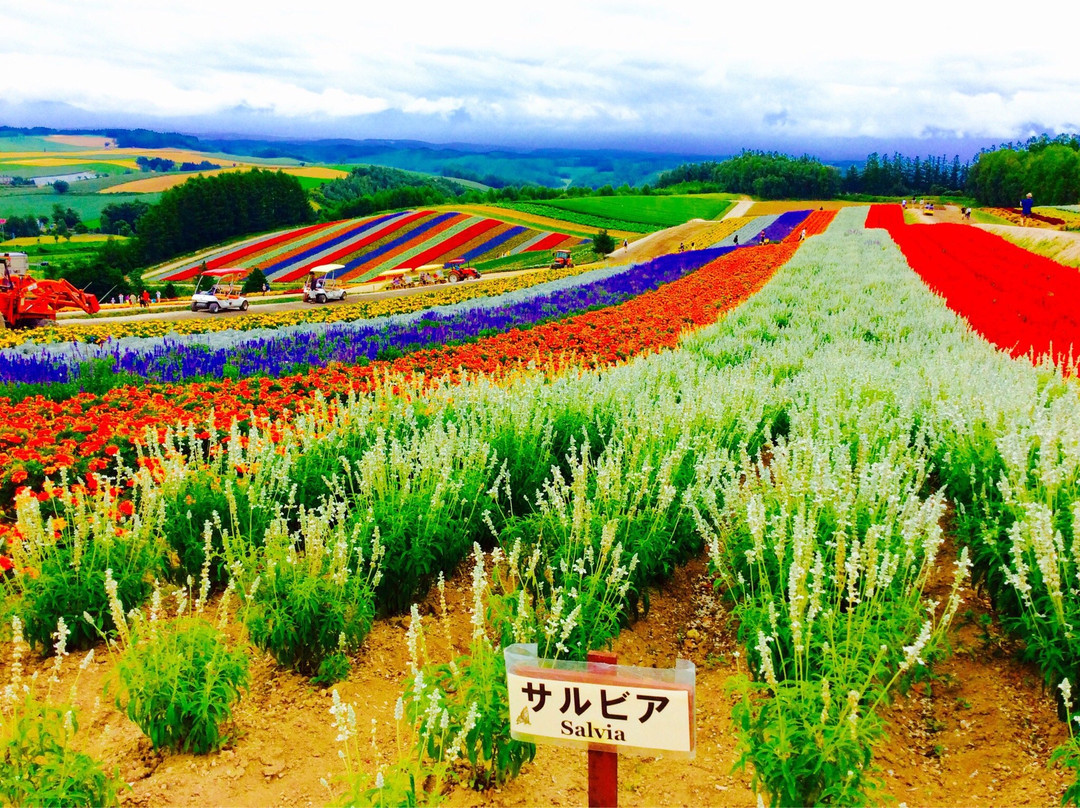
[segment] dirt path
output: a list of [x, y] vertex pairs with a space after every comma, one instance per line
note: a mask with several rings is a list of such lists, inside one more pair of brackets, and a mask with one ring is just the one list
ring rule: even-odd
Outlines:
[[[889, 796], [899, 804], [943, 806], [1056, 805], [1067, 781], [1061, 771], [1045, 769], [1050, 751], [1066, 737], [1036, 670], [1015, 660], [1014, 649], [993, 626], [980, 623], [988, 604], [969, 591], [951, 638], [954, 653], [932, 675], [884, 710], [890, 736], [874, 754]], [[336, 779], [342, 771], [329, 714], [330, 694], [252, 650], [252, 686], [235, 713], [236, 742], [222, 752], [204, 757], [157, 752], [102, 690], [114, 675], [114, 662], [98, 648], [99, 661], [80, 680], [78, 745], [118, 769], [132, 787], [123, 802], [137, 806], [322, 806], [342, 790]], [[732, 620], [712, 587], [702, 558], [679, 570], [663, 588], [652, 593], [650, 610], [620, 635], [613, 649], [624, 664], [669, 667], [681, 656], [697, 663], [697, 756], [692, 762], [624, 756], [620, 762], [620, 798], [624, 806], [744, 806], [756, 804], [748, 773], [731, 774], [736, 752], [730, 717], [729, 679], [744, 668], [734, 640]], [[408, 617], [378, 620], [355, 662], [351, 677], [337, 686], [344, 700], [355, 703], [366, 767], [374, 771], [395, 748], [393, 709], [408, 665], [405, 639]], [[587, 803], [585, 754], [554, 747], [540, 747], [536, 760], [504, 788], [480, 794], [459, 786], [446, 795], [449, 806], [583, 805]], [[447, 585], [457, 655], [465, 650], [469, 633], [469, 573], [462, 569]], [[420, 607], [433, 659], [444, 661], [446, 649], [435, 624], [435, 599], [431, 597]], [[57, 692], [65, 693], [77, 667], [72, 661]], [[240, 641], [241, 629], [233, 624], [231, 634]]]
[[725, 215], [722, 219], [728, 219], [742, 217], [748, 215], [748, 212], [755, 203], [753, 199], [744, 199], [738, 201]]
[[931, 211], [918, 208], [910, 204], [905, 211], [905, 222], [911, 224], [927, 224], [946, 223], [969, 224], [969, 220], [964, 217], [962, 210], [959, 206], [949, 205], [942, 206], [938, 205]]

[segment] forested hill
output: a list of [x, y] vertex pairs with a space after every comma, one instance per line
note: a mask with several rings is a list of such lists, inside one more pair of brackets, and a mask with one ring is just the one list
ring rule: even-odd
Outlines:
[[137, 129], [69, 129], [0, 127], [0, 135], [92, 134], [115, 138], [119, 146], [149, 148], [175, 147], [218, 154], [269, 159], [291, 159], [301, 162], [336, 165], [371, 164], [478, 182], [491, 187], [533, 184], [554, 188], [577, 186], [592, 187], [629, 185], [638, 186], [655, 181], [659, 174], [680, 164], [716, 156], [686, 153], [661, 153], [612, 149], [518, 149], [466, 144], [435, 144], [412, 140], [342, 139], [305, 140], [261, 138], [215, 138]]

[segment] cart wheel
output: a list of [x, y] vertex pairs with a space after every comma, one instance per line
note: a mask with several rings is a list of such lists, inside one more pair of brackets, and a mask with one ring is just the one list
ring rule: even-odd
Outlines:
[[343, 292], [341, 298], [342, 302], [343, 301], [347, 298], [347, 292]]
[[193, 312], [197, 312], [199, 307], [197, 303], [192, 303], [191, 307], [191, 311]]
[[320, 294], [318, 295], [317, 295], [316, 299], [319, 304], [323, 304], [325, 303], [327, 299], [325, 295], [324, 294]]
[[211, 313], [217, 313], [220, 308], [219, 304], [217, 302], [213, 302], [208, 305], [208, 311]]
[[448, 280], [451, 284], [457, 283], [460, 279], [458, 273], [450, 273]]
[[249, 303], [246, 299], [245, 301], [243, 301], [240, 307], [241, 312], [242, 311], [247, 311], [249, 307]]

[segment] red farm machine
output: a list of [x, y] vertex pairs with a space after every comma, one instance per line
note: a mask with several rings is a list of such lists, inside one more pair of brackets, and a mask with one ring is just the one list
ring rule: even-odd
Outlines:
[[92, 315], [101, 309], [95, 296], [83, 292], [64, 280], [36, 280], [28, 274], [29, 265], [26, 253], [3, 253], [0, 259], [0, 328], [13, 328], [33, 326], [44, 320], [55, 320], [57, 311], [63, 308], [78, 308]]
[[571, 255], [571, 251], [567, 249], [560, 249], [553, 252], [553, 260], [550, 268], [572, 268], [574, 265]]

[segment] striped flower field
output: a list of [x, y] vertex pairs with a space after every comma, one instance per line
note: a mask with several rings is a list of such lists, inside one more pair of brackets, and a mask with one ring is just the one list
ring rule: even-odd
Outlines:
[[[259, 801], [279, 787], [300, 799], [346, 805], [477, 801], [466, 789], [501, 789], [478, 799], [512, 799], [515, 779], [569, 760], [509, 738], [502, 647], [535, 641], [543, 655], [573, 660], [617, 642], [688, 563], [703, 570], [739, 651], [719, 660], [700, 657], [697, 725], [701, 763], [657, 759], [646, 764], [659, 780], [702, 783], [703, 802], [800, 805], [1019, 801], [1036, 786], [1039, 805], [1074, 793], [1080, 752], [1068, 722], [1079, 669], [1080, 387], [1067, 362], [1069, 314], [1051, 301], [1073, 281], [1043, 263], [1014, 290], [998, 268], [1021, 258], [982, 230], [906, 224], [888, 208], [834, 210], [789, 212], [708, 229], [719, 245], [350, 326], [122, 342], [113, 348], [29, 347], [17, 383], [56, 389], [1, 401], [9, 415], [0, 434], [4, 615], [13, 630], [3, 728], [31, 715], [65, 749], [88, 751], [79, 771], [100, 772], [97, 803], [117, 801], [113, 766], [134, 783], [135, 797], [156, 804], [165, 782], [174, 797], [214, 783]], [[953, 698], [941, 669], [961, 654], [973, 666], [992, 649], [962, 641], [961, 626], [976, 623], [973, 585], [987, 597], [985, 633], [997, 626], [1044, 685], [1038, 739], [1006, 759], [1019, 791], [992, 772], [972, 769], [946, 799], [946, 779], [893, 772], [898, 746], [913, 738], [899, 705]], [[354, 269], [366, 274], [392, 261], [426, 260], [430, 249], [388, 230], [409, 217], [474, 250], [500, 229], [479, 218], [415, 213], [310, 231], [292, 248], [307, 259], [367, 238], [384, 251]], [[24, 670], [40, 657], [42, 670], [107, 643], [118, 697], [71, 689], [91, 726], [130, 727], [105, 734], [64, 729], [67, 688], [30, 688]], [[299, 699], [286, 724], [318, 727], [325, 739], [246, 770], [253, 738], [284, 738], [285, 730], [242, 706], [290, 682], [324, 696]], [[121, 362], [132, 382], [97, 392], [29, 373], [70, 372], [72, 359]], [[935, 738], [940, 765], [993, 742], [972, 714]], [[189, 713], [144, 713], [155, 692], [185, 687], [191, 679], [215, 700], [184, 702]], [[167, 760], [209, 761], [200, 779], [165, 764], [137, 778], [141, 731]], [[391, 697], [371, 698], [371, 670], [388, 658], [376, 635], [402, 646]], [[169, 679], [150, 660], [184, 659], [186, 680]], [[214, 650], [211, 664], [171, 653], [183, 645]], [[316, 794], [302, 777], [313, 765], [326, 771], [326, 787]], [[983, 315], [1007, 289], [1010, 317]]]
[[181, 281], [197, 277], [205, 261], [207, 269], [227, 267], [260, 268], [271, 282], [288, 284], [300, 281], [312, 267], [329, 263], [341, 263], [346, 267], [333, 273], [345, 281], [358, 282], [376, 279], [390, 269], [411, 268], [461, 257], [469, 261], [479, 261], [520, 252], [544, 252], [581, 243], [582, 238], [561, 233], [539, 231], [490, 218], [462, 213], [421, 210], [388, 214], [362, 219], [319, 224], [264, 236], [163, 271], [158, 275], [161, 281]]

